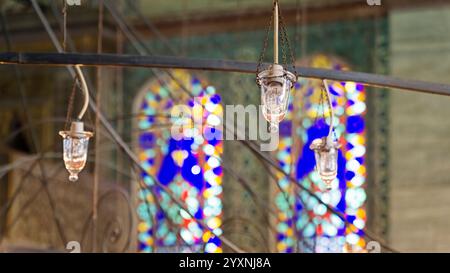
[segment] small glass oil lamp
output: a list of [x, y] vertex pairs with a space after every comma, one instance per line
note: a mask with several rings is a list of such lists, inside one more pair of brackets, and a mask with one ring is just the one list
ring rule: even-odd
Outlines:
[[338, 149], [340, 148], [340, 144], [334, 140], [333, 135], [333, 128], [334, 114], [330, 91], [327, 83], [326, 79], [322, 80], [326, 91], [328, 106], [330, 110], [330, 122], [328, 134], [326, 137], [315, 139], [311, 142], [310, 149], [314, 151], [315, 158], [316, 164], [316, 170], [324, 183], [325, 183], [327, 190], [331, 190], [332, 182], [336, 179], [338, 170]]
[[334, 140], [333, 135], [333, 130], [334, 114], [330, 90], [326, 79], [322, 80], [326, 93], [327, 97], [328, 106], [330, 110], [330, 122], [328, 134], [326, 137], [321, 138], [313, 140], [309, 148], [314, 151], [316, 164], [316, 170], [325, 184], [326, 184], [327, 190], [331, 189], [331, 184], [337, 176], [338, 168], [338, 149], [340, 148], [340, 144]]
[[314, 151], [315, 158], [316, 164], [316, 170], [325, 184], [327, 188], [327, 190], [331, 189], [331, 184], [337, 176], [338, 166], [337, 162], [338, 160], [338, 150], [341, 146], [330, 136], [320, 138], [313, 140], [309, 148]]
[[87, 157], [89, 138], [93, 136], [93, 132], [84, 131], [84, 126], [83, 122], [79, 121], [75, 121], [71, 123], [70, 131], [60, 131], [59, 133], [63, 138], [63, 158], [65, 166], [69, 173], [69, 180], [73, 182], [78, 181], [78, 173], [83, 170], [86, 163]]

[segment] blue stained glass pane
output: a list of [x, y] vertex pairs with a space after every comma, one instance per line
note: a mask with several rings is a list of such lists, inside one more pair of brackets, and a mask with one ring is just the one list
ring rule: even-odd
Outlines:
[[350, 181], [354, 176], [355, 178], [355, 173], [351, 171], [347, 171], [345, 175], [345, 179], [348, 181]]
[[352, 223], [353, 223], [353, 221], [357, 218], [354, 216], [350, 216], [350, 215], [346, 217], [349, 222]]
[[197, 219], [202, 219], [203, 217], [203, 213], [202, 209], [200, 209], [195, 213], [194, 217]]
[[290, 122], [281, 122], [279, 126], [280, 135], [283, 136], [290, 136], [292, 132], [292, 123]]
[[220, 245], [220, 239], [218, 237], [214, 236], [210, 238], [208, 242], [213, 243], [216, 245]]
[[216, 94], [212, 96], [210, 100], [212, 100], [210, 101], [216, 104], [220, 103], [221, 99], [222, 98], [218, 95]]
[[158, 174], [158, 179], [162, 184], [167, 185], [172, 181], [176, 174], [179, 167], [175, 165], [175, 164], [170, 154], [170, 153], [164, 157], [162, 165], [160, 170]]
[[218, 176], [222, 175], [222, 167], [220, 166], [213, 169], [214, 174]]
[[152, 133], [146, 132], [142, 132], [139, 138], [140, 148], [143, 149], [148, 149], [153, 147], [155, 143], [155, 139]]
[[360, 116], [351, 116], [347, 118], [347, 132], [352, 133], [360, 133], [364, 130], [365, 124], [364, 119]]

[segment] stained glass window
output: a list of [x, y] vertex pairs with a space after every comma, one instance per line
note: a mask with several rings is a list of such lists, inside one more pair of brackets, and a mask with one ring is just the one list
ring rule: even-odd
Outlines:
[[[338, 177], [333, 183], [332, 189], [328, 191], [315, 170], [314, 153], [308, 148], [313, 140], [327, 135], [329, 127], [329, 111], [326, 106], [322, 108], [321, 97], [322, 82], [318, 80], [302, 79], [301, 76], [295, 86], [295, 93], [291, 102], [288, 116], [280, 125], [280, 145], [276, 155], [280, 165], [285, 171], [296, 177], [297, 181], [320, 197], [324, 202], [338, 209], [357, 229], [346, 227], [343, 221], [306, 192], [300, 191], [295, 187], [282, 175], [278, 173], [278, 180], [279, 188], [283, 190], [277, 192], [275, 198], [277, 209], [277, 251], [282, 252], [304, 251], [313, 252], [328, 252], [361, 251], [365, 245], [362, 231], [366, 222], [366, 213], [365, 206], [366, 194], [364, 186], [366, 176], [365, 157], [366, 148], [365, 127], [365, 116], [366, 110], [364, 85], [358, 83], [330, 81], [329, 84], [335, 116], [335, 136], [341, 145], [338, 157]], [[348, 66], [342, 61], [323, 55], [316, 55], [306, 61], [305, 66], [341, 70], [349, 70]]]
[[[152, 81], [139, 99], [138, 134], [138, 154], [142, 167], [147, 171], [140, 174], [145, 187], [141, 187], [139, 194], [138, 214], [139, 218], [138, 233], [139, 250], [143, 252], [222, 252], [221, 243], [218, 237], [222, 232], [221, 226], [222, 206], [222, 177], [221, 158], [223, 146], [222, 141], [205, 136], [205, 132], [213, 132], [221, 120], [223, 108], [220, 104], [221, 98], [216, 92], [214, 87], [184, 71], [174, 70], [174, 77], [161, 79]], [[204, 132], [193, 126], [189, 129], [183, 131], [184, 138], [177, 140], [172, 137], [169, 117], [172, 107], [177, 104], [184, 104], [194, 111], [201, 111]], [[185, 211], [180, 209], [163, 189], [155, 185], [154, 178], [169, 187], [178, 199], [184, 202], [193, 218]], [[197, 98], [195, 100], [187, 96], [181, 88], [180, 83]], [[211, 231], [202, 229], [196, 220], [204, 222]]]

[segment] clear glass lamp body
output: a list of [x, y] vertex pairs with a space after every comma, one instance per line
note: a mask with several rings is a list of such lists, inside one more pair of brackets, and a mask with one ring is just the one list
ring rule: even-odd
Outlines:
[[69, 173], [69, 181], [78, 181], [78, 173], [83, 170], [87, 160], [87, 155], [89, 139], [93, 134], [90, 132], [85, 132], [72, 135], [70, 131], [61, 131], [60, 134], [63, 138], [63, 158], [65, 166]]
[[293, 85], [293, 82], [296, 80], [295, 75], [283, 69], [283, 67], [279, 65], [274, 65], [263, 71], [258, 74], [258, 80], [261, 91], [261, 100], [263, 116], [270, 124], [271, 131], [272, 130], [278, 129], [278, 125], [284, 118], [288, 109], [290, 95], [290, 91]]
[[333, 141], [327, 141], [327, 137], [320, 139], [315, 139], [310, 147], [314, 152], [316, 164], [316, 169], [322, 180], [326, 185], [328, 190], [331, 188], [331, 184], [337, 176], [338, 166], [337, 162], [338, 160], [338, 152], [339, 144]]
[[283, 84], [277, 81], [273, 81], [268, 83], [267, 85], [263, 84], [261, 86], [261, 97], [263, 113], [265, 119], [270, 123], [277, 123], [277, 124], [283, 120], [286, 114], [290, 95], [290, 91], [287, 87], [291, 85], [288, 79], [282, 79]]

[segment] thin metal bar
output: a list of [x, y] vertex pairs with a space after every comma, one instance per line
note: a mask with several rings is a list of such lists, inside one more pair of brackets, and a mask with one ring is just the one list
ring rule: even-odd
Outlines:
[[[44, 65], [49, 66], [56, 66], [81, 64], [87, 66], [137, 67], [160, 68], [173, 68], [197, 70], [249, 73], [255, 73], [257, 64], [252, 62], [246, 62], [229, 60], [201, 59], [188, 58], [168, 56], [151, 56], [129, 55], [105, 54], [81, 53], [26, 53], [9, 52], [5, 53], [0, 53], [0, 64]], [[359, 72], [343, 71], [305, 67], [296, 67], [297, 74], [301, 77], [309, 78], [359, 82], [365, 85], [371, 86], [393, 88], [432, 94], [450, 96], [450, 85], [413, 80], [401, 79], [389, 76]]]
[[274, 3], [275, 6], [274, 11], [274, 50], [274, 63], [277, 64], [278, 64], [279, 60], [278, 59], [278, 29], [279, 31], [278, 22], [278, 2], [275, 0]]

